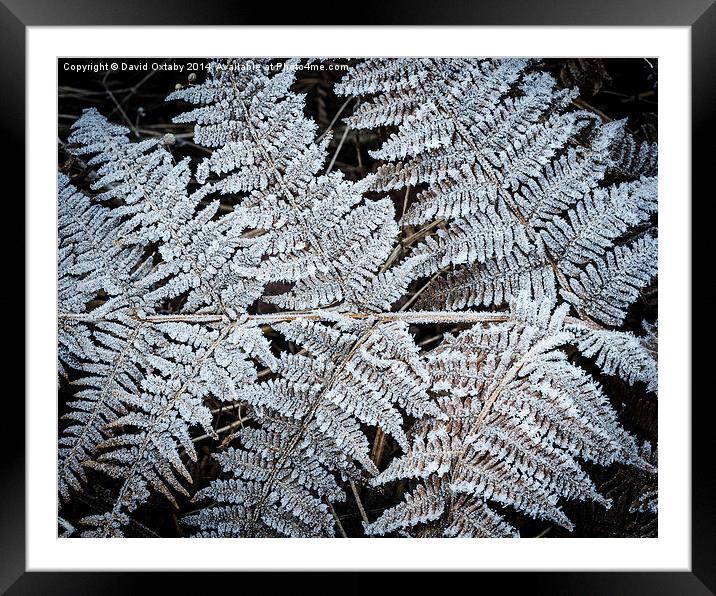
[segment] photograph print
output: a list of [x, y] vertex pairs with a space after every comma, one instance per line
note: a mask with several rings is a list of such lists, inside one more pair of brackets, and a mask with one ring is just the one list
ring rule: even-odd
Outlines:
[[658, 59], [652, 58], [236, 58], [58, 59], [57, 261], [58, 303], [58, 537], [445, 537], [657, 537], [657, 452], [658, 223], [657, 166]]

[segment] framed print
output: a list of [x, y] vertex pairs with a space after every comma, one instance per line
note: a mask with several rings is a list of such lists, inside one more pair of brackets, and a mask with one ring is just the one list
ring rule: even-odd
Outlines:
[[[714, 10], [710, 3], [603, 5], [598, 13], [520, 3], [436, 8], [433, 3], [359, 7], [358, 25], [316, 5], [310, 9], [336, 21], [271, 21], [268, 11], [233, 12], [219, 3], [48, 6], [5, 2], [3, 14], [7, 131], [27, 153], [11, 156], [9, 171], [24, 172], [27, 270], [25, 452], [9, 448], [4, 582], [10, 593], [128, 592], [145, 579], [125, 571], [280, 571], [285, 572], [492, 571], [515, 589], [588, 593], [712, 593], [714, 589], [706, 404], [691, 394], [691, 197], [705, 182], [710, 162]], [[184, 572], [182, 589], [207, 580]], [[364, 575], [351, 588], [370, 590]]]

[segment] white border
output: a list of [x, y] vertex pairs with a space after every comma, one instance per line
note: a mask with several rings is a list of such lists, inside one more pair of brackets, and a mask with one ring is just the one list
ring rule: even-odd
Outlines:
[[[27, 570], [174, 569], [293, 569], [518, 569], [522, 570], [581, 569], [690, 570], [690, 120], [690, 28], [682, 28], [300, 28], [92, 28], [29, 28], [27, 39], [27, 223], [28, 289], [27, 398]], [[660, 491], [659, 537], [655, 539], [481, 540], [440, 539], [402, 540], [398, 545], [389, 539], [239, 539], [229, 540], [133, 539], [129, 540], [57, 539], [56, 515], [55, 322], [56, 269], [56, 62], [58, 56], [185, 56], [189, 50], [192, 56], [359, 56], [376, 55], [435, 56], [440, 55], [503, 56], [659, 56], [660, 325], [659, 444]]]

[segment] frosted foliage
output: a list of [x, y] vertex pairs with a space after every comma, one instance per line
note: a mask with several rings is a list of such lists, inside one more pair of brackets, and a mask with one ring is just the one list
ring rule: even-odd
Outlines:
[[[212, 149], [212, 154], [201, 163], [196, 174], [200, 184], [208, 181], [218, 192], [243, 196], [237, 218], [266, 233], [261, 240], [261, 248], [267, 257], [261, 268], [260, 278], [264, 283], [287, 282], [294, 284], [288, 292], [263, 298], [287, 309], [315, 308], [343, 302], [348, 308], [383, 307], [395, 294], [395, 289], [376, 282], [375, 275], [393, 248], [398, 231], [392, 204], [388, 199], [372, 201], [363, 199], [364, 184], [349, 182], [339, 173], [317, 175], [324, 166], [329, 135], [315, 142], [316, 124], [303, 114], [305, 97], [289, 91], [295, 77], [295, 60], [287, 61], [282, 69], [271, 68], [268, 61], [229, 60], [211, 62], [206, 82], [171, 93], [167, 99], [187, 101], [197, 107], [175, 118], [178, 123], [195, 122], [194, 139], [196, 143]], [[396, 286], [404, 292], [408, 282], [407, 278], [403, 285]]]
[[542, 241], [538, 239], [533, 250], [527, 254], [517, 252], [501, 259], [489, 259], [484, 263], [473, 267], [457, 269], [434, 281], [426, 290], [416, 304], [416, 308], [456, 310], [474, 306], [500, 304], [507, 302], [511, 296], [518, 295], [522, 290], [529, 289], [536, 295], [555, 296], [557, 284], [555, 270], [549, 261]]
[[[69, 517], [63, 505], [58, 528], [62, 536], [119, 537], [146, 533], [142, 509], [158, 501], [175, 509], [184, 534], [207, 537], [319, 537], [344, 532], [334, 504], [357, 498], [349, 488], [380, 491], [390, 483], [402, 481], [399, 498], [379, 513], [369, 510], [366, 536], [475, 537], [518, 536], [516, 513], [572, 529], [561, 505], [571, 499], [609, 507], [580, 464], [628, 464], [654, 476], [656, 459], [621, 426], [597, 379], [608, 374], [657, 392], [657, 327], [646, 322], [634, 333], [625, 324], [629, 311], [657, 274], [657, 146], [635, 141], [622, 121], [608, 122], [573, 105], [577, 92], [562, 88], [532, 60], [453, 59], [369, 59], [356, 63], [334, 90], [356, 97], [348, 129], [391, 127], [370, 156], [379, 163], [360, 181], [326, 165], [331, 132], [320, 133], [295, 85], [298, 60], [228, 59], [210, 61], [204, 79], [170, 93], [176, 124], [191, 126], [202, 158], [177, 158], [180, 140], [138, 139], [91, 107], [74, 122], [66, 147], [74, 157], [58, 176], [58, 372], [63, 393], [69, 392], [59, 438], [58, 491], [61, 502], [88, 497], [103, 505]], [[635, 512], [656, 509], [656, 486], [633, 502]], [[437, 327], [445, 336], [415, 335], [422, 324]], [[207, 467], [200, 455], [207, 447], [217, 465]], [[106, 498], [91, 491], [97, 478]]]
[[317, 145], [313, 141], [317, 126], [303, 115], [305, 96], [290, 93], [290, 88], [296, 77], [291, 67], [297, 61], [289, 61], [282, 70], [272, 70], [267, 60], [227, 60], [211, 62], [205, 83], [175, 91], [168, 96], [167, 100], [182, 100], [197, 107], [174, 118], [176, 123], [195, 123], [194, 138], [196, 143], [215, 150], [199, 166], [197, 177], [201, 184], [211, 175], [221, 178], [217, 185], [223, 192], [246, 192], [254, 190], [264, 190], [282, 181], [288, 171], [310, 177], [322, 168], [327, 142]]
[[656, 175], [658, 167], [658, 148], [656, 143], [644, 142], [639, 143], [628, 132], [624, 131], [622, 135], [621, 142], [617, 144], [613, 151], [614, 161], [612, 168], [616, 173], [630, 177], [637, 178], [641, 176], [651, 176]]
[[125, 316], [118, 316], [116, 320], [100, 323], [90, 332], [94, 347], [92, 361], [78, 363], [77, 368], [84, 375], [72, 382], [76, 390], [68, 405], [70, 410], [63, 418], [69, 422], [59, 439], [58, 476], [58, 490], [64, 499], [70, 499], [69, 489], [81, 490], [81, 482], [86, 481], [83, 465], [93, 457], [99, 445], [109, 436], [107, 425], [115, 421], [127, 412], [125, 403], [118, 396], [124, 393], [139, 393], [143, 375], [143, 367], [148, 364], [148, 356], [163, 340], [151, 327], [140, 324]]
[[[501, 305], [524, 289], [536, 295], [560, 295], [585, 314], [609, 325], [620, 325], [629, 305], [656, 274], [656, 239], [629, 244], [627, 235], [649, 226], [657, 207], [656, 145], [636, 144], [622, 121], [603, 123], [593, 113], [569, 108], [576, 91], [558, 89], [552, 77], [544, 72], [530, 72], [528, 60], [410, 59], [369, 59], [355, 66], [335, 88], [341, 94], [369, 95], [347, 122], [362, 129], [392, 124], [396, 131], [371, 155], [384, 162], [370, 181], [375, 191], [420, 186], [402, 219], [403, 226], [425, 226], [437, 221], [440, 225], [408, 257], [423, 257], [421, 264], [410, 269], [412, 279], [440, 274], [416, 304], [423, 309], [457, 309], [477, 305]], [[606, 184], [607, 175], [627, 178], [627, 182]]]
[[595, 358], [597, 364], [606, 374], [615, 375], [632, 384], [638, 381], [646, 384], [648, 391], [657, 392], [657, 345], [656, 328], [645, 323], [646, 334], [639, 337], [628, 331], [624, 332], [599, 329], [594, 329], [582, 324], [576, 324], [570, 327], [575, 336], [575, 342], [582, 354], [588, 357]]
[[76, 529], [73, 525], [62, 517], [58, 517], [58, 533], [59, 537], [66, 538], [71, 537], [75, 533]]
[[[105, 428], [111, 432], [97, 447], [99, 456], [83, 464], [121, 481], [121, 489], [109, 519], [115, 521], [147, 500], [151, 492], [158, 492], [175, 505], [174, 493], [189, 496], [184, 484], [192, 484], [192, 477], [183, 459], [182, 454], [195, 463], [197, 456], [189, 429], [197, 425], [210, 436], [217, 437], [211, 425], [212, 416], [205, 402], [208, 395], [223, 401], [235, 401], [241, 398], [256, 379], [256, 371], [250, 360], [249, 346], [261, 357], [262, 347], [257, 340], [257, 330], [245, 324], [236, 323], [219, 330], [182, 323], [162, 323], [153, 327], [163, 340], [145, 358], [146, 373], [135, 391], [114, 390], [113, 394], [121, 411]], [[100, 534], [109, 532], [109, 526], [104, 522], [96, 531]], [[92, 525], [92, 520], [85, 519], [83, 523]]]
[[250, 536], [263, 537], [278, 536], [301, 537], [334, 535], [334, 521], [324, 500], [341, 501], [346, 497], [337, 483], [334, 470], [343, 470], [347, 473], [356, 474], [350, 462], [338, 445], [315, 428], [303, 429], [300, 422], [281, 417], [272, 418], [264, 417], [261, 429], [245, 428], [236, 433], [243, 449], [230, 448], [216, 456], [228, 479], [214, 481], [196, 494], [195, 500], [211, 499], [215, 504], [183, 519], [186, 525], [199, 527], [198, 536], [243, 537]]
[[[292, 289], [283, 294], [265, 297], [265, 300], [287, 309], [313, 308], [341, 303], [354, 311], [367, 302], [366, 294], [381, 289], [374, 285], [375, 274], [393, 248], [398, 229], [394, 219], [394, 207], [388, 199], [360, 204], [362, 199], [354, 184], [343, 180], [340, 175], [331, 174], [317, 179], [306, 187], [294, 200], [295, 208], [269, 197], [259, 205], [250, 207], [252, 214], [257, 217], [261, 227], [267, 228], [267, 259], [262, 270], [265, 282], [278, 281], [294, 282]], [[382, 295], [370, 298], [382, 305]]]
[[650, 474], [650, 480], [633, 500], [630, 506], [629, 511], [633, 513], [637, 512], [642, 513], [647, 512], [653, 514], [658, 514], [658, 480], [656, 472], [658, 464], [658, 451], [649, 441], [645, 441], [641, 448], [641, 456], [652, 465], [652, 474]]
[[366, 527], [366, 533], [370, 535], [382, 535], [400, 529], [411, 528], [418, 525], [431, 523], [441, 518], [447, 507], [446, 496], [438, 479], [417, 485], [413, 492], [405, 495], [403, 502], [385, 512], [379, 520]]
[[[476, 536], [511, 536], [515, 532], [489, 505], [493, 503], [513, 508], [535, 518], [544, 519], [571, 529], [572, 524], [559, 507], [560, 499], [590, 500], [608, 508], [610, 502], [598, 493], [576, 458], [607, 465], [618, 462], [650, 467], [641, 459], [634, 439], [619, 426], [615, 414], [600, 387], [585, 372], [570, 362], [560, 347], [574, 340], [574, 336], [564, 323], [565, 308], [552, 309], [550, 301], [532, 302], [523, 295], [511, 308], [513, 317], [507, 322], [475, 327], [448, 338], [427, 356], [434, 391], [438, 392], [444, 419], [419, 421], [411, 435], [411, 448], [372, 481], [376, 486], [399, 479], [419, 479], [422, 484], [400, 505], [385, 512], [365, 529], [370, 534], [381, 534], [401, 529], [415, 535]], [[444, 505], [464, 498], [462, 507]], [[467, 518], [466, 509], [474, 512]]]
[[98, 178], [91, 187], [99, 192], [97, 200], [121, 199], [125, 205], [115, 210], [115, 216], [124, 218], [121, 230], [123, 242], [144, 246], [153, 242], [160, 242], [161, 265], [142, 280], [144, 301], [149, 305], [187, 293], [185, 311], [208, 305], [241, 310], [258, 297], [262, 288], [256, 280], [256, 270], [261, 254], [250, 242], [241, 239], [241, 233], [247, 226], [247, 222], [234, 215], [215, 219], [219, 203], [213, 200], [201, 208], [201, 203], [213, 189], [209, 184], [190, 193], [188, 189], [191, 173], [188, 157], [175, 165], [170, 152], [155, 140], [129, 142], [127, 129], [110, 123], [94, 109], [88, 109], [74, 125], [69, 141], [75, 155], [93, 155], [88, 163], [96, 168]]
[[591, 316], [610, 325], [618, 326], [623, 323], [628, 307], [640, 294], [640, 290], [647, 285], [652, 278], [656, 269], [658, 251], [656, 239], [648, 235], [634, 241], [631, 245], [619, 246], [594, 263], [588, 264], [583, 271], [569, 281], [569, 288], [560, 290], [565, 299]]
[[[152, 272], [150, 260], [143, 260], [146, 243], [156, 240], [151, 231], [164, 225], [160, 219], [139, 223], [150, 203], [148, 198], [140, 210], [141, 199], [129, 186], [143, 159], [134, 154], [135, 164], [116, 174], [124, 187], [121, 196], [116, 186], [92, 199], [72, 188], [66, 176], [58, 177], [58, 197], [60, 358], [81, 375], [71, 382], [77, 388], [64, 418], [69, 421], [60, 438], [58, 465], [58, 489], [63, 500], [70, 498], [70, 490], [81, 491], [86, 467], [94, 468], [122, 481], [122, 487], [110, 517], [86, 518], [85, 525], [101, 525], [87, 532], [115, 536], [125, 513], [148, 499], [151, 490], [162, 493], [173, 503], [172, 491], [186, 492], [178, 479], [191, 480], [179, 451], [195, 459], [189, 428], [199, 426], [212, 436], [211, 416], [203, 401], [210, 394], [220, 399], [237, 399], [256, 375], [247, 353], [270, 365], [271, 352], [257, 329], [236, 323], [217, 331], [178, 323], [157, 325], [144, 321], [140, 308], [147, 300], [146, 288], [164, 266], [176, 265], [181, 260], [171, 256], [172, 235], [167, 234], [163, 262]], [[92, 111], [86, 112], [77, 124], [72, 143], [86, 143], [79, 153], [97, 153], [94, 163], [116, 160], [135, 151], [122, 132]], [[185, 231], [196, 222], [180, 221], [181, 202], [175, 210], [163, 209], [169, 224]], [[108, 193], [127, 202], [114, 210], [101, 204]], [[100, 170], [101, 179], [93, 185], [102, 189], [109, 184], [110, 168]], [[159, 193], [164, 184], [171, 185], [165, 178], [145, 193]], [[106, 296], [94, 309], [91, 305], [101, 292]], [[147, 185], [146, 178], [138, 178], [137, 185]], [[165, 200], [169, 195], [152, 194]]]
[[[230, 458], [219, 456], [221, 467], [231, 478], [214, 482], [196, 498], [211, 498], [217, 503], [184, 521], [200, 528], [200, 535], [259, 536], [271, 535], [304, 536], [333, 534], [333, 519], [321, 499], [342, 500], [344, 496], [336, 484], [335, 473], [356, 477], [359, 467], [371, 474], [379, 473], [370, 458], [369, 444], [362, 425], [377, 427], [393, 437], [404, 449], [408, 448], [402, 412], [417, 418], [443, 418], [442, 414], [428, 393], [429, 377], [426, 366], [404, 324], [400, 322], [378, 325], [346, 319], [332, 325], [304, 320], [276, 324], [276, 329], [289, 339], [307, 350], [308, 354], [284, 354], [277, 362], [275, 378], [255, 385], [245, 397], [261, 421], [261, 429], [244, 429], [237, 434], [244, 450], [233, 450]], [[231, 501], [234, 488], [241, 492], [250, 490], [252, 495], [239, 503]]]
[[78, 191], [64, 174], [58, 174], [58, 218], [59, 282], [58, 297], [61, 312], [74, 313], [84, 311], [87, 305], [101, 291], [114, 298], [102, 305], [97, 314], [108, 312], [121, 306], [138, 303], [137, 291], [131, 285], [143, 273], [135, 271], [142, 265], [142, 251], [139, 247], [125, 244], [121, 240], [120, 220], [113, 210], [92, 202], [86, 195]]
[[[123, 406], [116, 396], [117, 391], [136, 391], [141, 381], [145, 356], [157, 342], [156, 332], [132, 319], [126, 312], [141, 300], [134, 284], [148, 271], [141, 247], [121, 243], [120, 220], [112, 210], [93, 202], [71, 184], [67, 176], [60, 174], [58, 178], [58, 347], [60, 372], [66, 377], [65, 365], [82, 374], [71, 382], [76, 389], [64, 418], [68, 423], [59, 440], [58, 467], [58, 490], [63, 499], [70, 499], [70, 489], [80, 490], [85, 477], [82, 463], [93, 455], [97, 446], [105, 437], [105, 426], [123, 412]], [[87, 311], [90, 317], [73, 319], [63, 316]], [[103, 292], [107, 298], [96, 307], [89, 306]]]
[[[143, 261], [142, 247], [128, 246], [121, 242], [120, 221], [112, 210], [97, 204], [93, 204], [87, 196], [76, 189], [64, 174], [58, 174], [58, 314], [82, 313], [91, 309], [93, 316], [100, 317], [140, 303], [141, 299], [133, 284], [147, 272], [147, 263]], [[61, 318], [58, 335], [59, 371], [64, 374], [63, 362], [75, 368], [79, 367], [82, 359], [97, 357], [97, 352], [88, 326], [81, 321]], [[104, 293], [109, 299], [93, 308], [89, 306], [99, 293]]]

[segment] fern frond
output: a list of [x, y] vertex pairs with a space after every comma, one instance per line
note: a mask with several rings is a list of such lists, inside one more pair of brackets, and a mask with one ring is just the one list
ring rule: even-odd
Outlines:
[[[231, 452], [231, 459], [219, 455], [221, 466], [233, 478], [216, 481], [199, 493], [199, 498], [213, 498], [219, 504], [186, 521], [213, 535], [265, 535], [272, 532], [292, 536], [332, 535], [333, 522], [323, 498], [333, 501], [343, 497], [335, 484], [335, 474], [357, 475], [356, 463], [372, 475], [378, 472], [370, 457], [369, 443], [361, 424], [378, 427], [407, 449], [408, 445], [399, 408], [410, 416], [441, 418], [442, 414], [427, 393], [429, 381], [427, 371], [406, 325], [400, 322], [378, 324], [339, 317], [333, 327], [317, 322], [301, 320], [277, 324], [275, 328], [293, 342], [308, 349], [309, 355], [283, 355], [276, 365], [277, 378], [255, 385], [245, 398], [257, 412], [263, 430], [245, 429], [237, 434], [245, 449]], [[255, 496], [235, 507], [227, 490], [235, 484], [243, 492], [246, 481], [251, 481]], [[227, 515], [232, 521], [231, 526], [224, 526]], [[256, 444], [257, 437], [262, 439], [263, 445]]]
[[503, 304], [522, 291], [530, 291], [536, 296], [556, 296], [557, 283], [554, 268], [549, 261], [542, 241], [538, 240], [534, 249], [530, 253], [515, 252], [508, 256], [500, 259], [490, 259], [483, 263], [476, 263], [468, 267], [449, 272], [429, 285], [416, 304], [416, 308], [425, 309], [454, 310], [483, 305]]
[[92, 332], [94, 351], [91, 359], [78, 363], [77, 368], [83, 374], [71, 384], [78, 389], [68, 404], [70, 411], [62, 417], [70, 423], [63, 430], [59, 440], [58, 465], [58, 491], [65, 500], [70, 499], [69, 488], [80, 491], [86, 479], [83, 465], [95, 456], [99, 445], [107, 439], [107, 426], [127, 413], [126, 405], [118, 396], [122, 394], [139, 392], [144, 375], [144, 367], [149, 364], [148, 358], [163, 341], [151, 326], [141, 324], [128, 317], [119, 315], [115, 320], [101, 323]]
[[573, 274], [578, 266], [596, 262], [613, 246], [616, 240], [631, 228], [643, 225], [649, 221], [649, 217], [657, 210], [656, 196], [657, 186], [655, 178], [644, 178], [638, 181], [613, 186], [606, 189], [597, 189], [576, 203], [568, 213], [568, 219], [557, 216], [550, 218], [545, 224], [541, 234], [553, 258], [567, 275]]
[[[445, 535], [498, 536], [515, 534], [489, 504], [508, 505], [533, 517], [552, 521], [569, 529], [573, 526], [558, 506], [560, 498], [588, 500], [609, 506], [577, 462], [577, 457], [605, 465], [615, 462], [643, 465], [633, 438], [621, 428], [606, 396], [592, 379], [569, 361], [561, 348], [574, 338], [564, 324], [565, 306], [552, 311], [551, 301], [531, 302], [523, 294], [512, 307], [512, 319], [507, 322], [474, 327], [446, 340], [427, 356], [434, 391], [443, 392], [440, 404], [446, 419], [441, 421], [425, 419], [416, 425], [410, 449], [372, 481], [377, 485], [403, 478], [421, 479], [425, 486], [416, 493], [422, 499], [433, 493], [431, 515], [421, 519], [412, 512], [417, 508], [414, 495], [367, 527], [369, 532], [382, 533], [399, 529], [422, 532], [415, 524], [428, 522], [428, 533]], [[472, 521], [466, 517], [466, 509], [476, 516]], [[437, 485], [441, 487], [439, 500], [434, 494]]]
[[[115, 522], [125, 517], [148, 499], [153, 491], [163, 495], [176, 506], [174, 492], [189, 496], [183, 483], [192, 483], [192, 477], [184, 458], [196, 463], [197, 457], [190, 434], [190, 427], [199, 426], [211, 437], [217, 437], [212, 427], [212, 416], [204, 401], [209, 394], [221, 401], [237, 401], [243, 398], [256, 378], [256, 370], [249, 358], [253, 355], [263, 359], [269, 357], [268, 365], [275, 364], [267, 346], [261, 346], [261, 331], [250, 324], [234, 323], [215, 329], [175, 322], [154, 325], [166, 341], [148, 357], [147, 369], [138, 392], [117, 392], [116, 398], [126, 411], [107, 426], [116, 432], [98, 445], [99, 456], [83, 464], [122, 482], [114, 507], [94, 531], [99, 537], [116, 530]], [[82, 520], [86, 525], [94, 520]]]
[[134, 283], [146, 274], [149, 264], [143, 257], [143, 246], [125, 246], [121, 241], [121, 222], [113, 211], [101, 205], [92, 203], [89, 197], [77, 190], [66, 175], [58, 173], [58, 300], [59, 330], [58, 337], [60, 360], [77, 369], [83, 359], [91, 359], [94, 355], [94, 346], [88, 326], [85, 322], [65, 316], [90, 311], [90, 304], [101, 292], [108, 297], [102, 304], [91, 308], [92, 316], [100, 318], [119, 309], [138, 305], [142, 302]]
[[[315, 425], [303, 429], [301, 422], [282, 417], [262, 418], [262, 428], [242, 428], [237, 434], [244, 449], [231, 448], [216, 456], [221, 468], [231, 477], [225, 480], [216, 480], [196, 494], [195, 500], [210, 500], [217, 503], [183, 519], [184, 524], [200, 528], [199, 536], [235, 537], [256, 536], [288, 536], [292, 537], [331, 536], [334, 532], [334, 523], [326, 503], [345, 500], [345, 495], [336, 480], [335, 472], [341, 470], [354, 476], [358, 474], [340, 446], [322, 433]], [[292, 445], [290, 452], [285, 449], [287, 444]]]
[[[602, 259], [620, 236], [649, 223], [649, 216], [656, 211], [656, 181], [651, 168], [624, 165], [631, 160], [649, 163], [652, 149], [647, 146], [638, 158], [622, 122], [601, 123], [592, 113], [568, 110], [576, 92], [558, 89], [548, 73], [526, 72], [528, 61], [442, 59], [426, 61], [369, 59], [353, 68], [335, 89], [341, 94], [380, 94], [349, 123], [373, 128], [376, 123], [394, 123], [398, 128], [372, 157], [386, 161], [370, 181], [375, 190], [389, 190], [407, 186], [424, 185], [402, 219], [403, 226], [421, 225], [439, 218], [447, 223], [413, 250], [410, 256], [428, 256], [421, 267], [412, 270], [417, 279], [454, 267], [421, 296], [419, 308], [460, 308], [476, 304], [499, 305], [523, 290], [551, 294], [559, 286], [562, 296], [572, 295], [585, 274], [610, 276], [608, 260]], [[395, 89], [409, 89], [413, 99], [408, 112], [398, 118], [392, 95]], [[581, 313], [610, 325], [622, 320], [604, 308], [584, 308]], [[633, 182], [602, 187], [607, 172], [624, 174], [627, 169]], [[650, 279], [656, 272], [655, 265], [641, 273]], [[621, 294], [633, 301], [633, 291]], [[622, 299], [617, 310], [629, 305]]]
[[[234, 214], [215, 219], [219, 204], [216, 200], [202, 207], [202, 202], [215, 189], [207, 184], [189, 194], [188, 189], [191, 174], [188, 157], [175, 165], [171, 153], [157, 140], [148, 140], [135, 143], [128, 141], [128, 129], [109, 122], [94, 109], [87, 109], [74, 125], [69, 139], [70, 149], [76, 155], [93, 155], [87, 164], [96, 168], [98, 179], [91, 188], [98, 191], [97, 200], [120, 199], [125, 205], [115, 210], [115, 216], [126, 218], [122, 226], [123, 242], [142, 246], [155, 242], [161, 242], [159, 250], [163, 262], [143, 280], [145, 302], [151, 306], [164, 299], [188, 293], [184, 309], [193, 310], [203, 306], [217, 307], [221, 305], [240, 313], [261, 294], [262, 287], [255, 272], [262, 253], [253, 247], [260, 241], [242, 239], [241, 234], [250, 223]], [[158, 288], [147, 291], [158, 284]]]
[[343, 302], [347, 308], [357, 308], [378, 270], [393, 248], [398, 231], [391, 201], [363, 201], [364, 185], [346, 181], [340, 173], [318, 174], [324, 165], [329, 137], [315, 143], [316, 124], [303, 114], [305, 97], [289, 91], [295, 77], [295, 61], [287, 61], [281, 69], [271, 68], [269, 61], [228, 60], [211, 62], [205, 83], [171, 93], [167, 99], [188, 101], [198, 107], [175, 118], [178, 123], [194, 122], [194, 141], [213, 150], [197, 169], [197, 179], [202, 183], [210, 179], [213, 187], [223, 193], [244, 195], [237, 211], [256, 228], [265, 231], [262, 240], [266, 259], [261, 268], [260, 279], [265, 282], [291, 282], [294, 286], [284, 294], [264, 296], [264, 300], [288, 309], [314, 308]]
[[582, 324], [575, 324], [570, 326], [570, 330], [574, 333], [576, 346], [584, 356], [596, 359], [596, 363], [606, 374], [618, 376], [630, 384], [638, 381], [647, 384], [647, 391], [657, 392], [657, 349], [655, 333], [647, 327], [647, 335], [640, 337], [635, 336], [632, 332], [601, 329], [594, 329]]
[[[93, 455], [97, 446], [104, 438], [104, 427], [125, 410], [116, 397], [116, 391], [136, 391], [142, 379], [144, 355], [152, 350], [157, 338], [148, 327], [137, 323], [127, 312], [141, 303], [141, 294], [135, 284], [147, 273], [149, 263], [144, 258], [142, 246], [122, 244], [121, 221], [111, 209], [95, 203], [71, 185], [67, 176], [60, 174], [58, 178], [58, 341], [60, 360], [82, 375], [71, 383], [80, 388], [68, 404], [70, 411], [62, 418], [71, 421], [60, 435], [58, 458], [58, 490], [63, 499], [70, 499], [69, 489], [80, 490], [85, 477], [82, 463]], [[102, 304], [90, 307], [101, 293], [107, 296]], [[72, 316], [86, 313], [84, 320]]]
[[445, 511], [447, 504], [440, 480], [432, 479], [423, 484], [417, 485], [414, 491], [405, 494], [403, 501], [383, 514], [377, 522], [365, 525], [365, 532], [369, 535], [384, 535], [392, 532], [430, 523], [440, 519]]
[[218, 178], [214, 185], [224, 194], [264, 190], [275, 185], [284, 183], [290, 185], [301, 178], [312, 177], [323, 166], [328, 138], [317, 146], [313, 141], [317, 126], [303, 114], [305, 97], [289, 91], [295, 79], [294, 65], [299, 61], [290, 59], [282, 69], [272, 68], [269, 60], [261, 59], [239, 60], [211, 61], [207, 67], [207, 78], [203, 83], [175, 91], [167, 97], [168, 101], [181, 100], [198, 107], [174, 117], [174, 123], [194, 123], [194, 142], [213, 150], [211, 156], [202, 161], [197, 171], [197, 180], [203, 184], [212, 176]]
[[638, 178], [644, 176], [655, 176], [658, 168], [658, 148], [656, 143], [644, 142], [638, 142], [628, 131], [623, 131], [620, 142], [615, 145], [613, 151], [613, 164], [611, 169], [617, 174], [633, 178]]
[[640, 294], [640, 290], [648, 285], [656, 274], [658, 253], [657, 240], [647, 234], [629, 245], [617, 246], [603, 258], [587, 265], [579, 275], [570, 279], [570, 288], [561, 290], [561, 295], [568, 301], [588, 314], [609, 325], [617, 326], [623, 323], [628, 307]]

